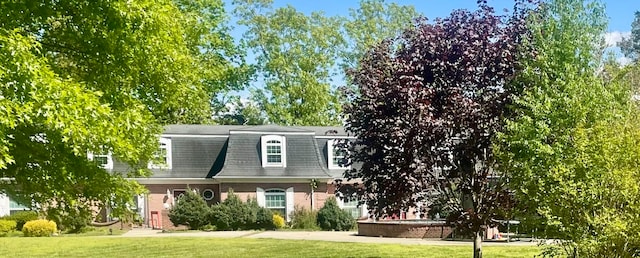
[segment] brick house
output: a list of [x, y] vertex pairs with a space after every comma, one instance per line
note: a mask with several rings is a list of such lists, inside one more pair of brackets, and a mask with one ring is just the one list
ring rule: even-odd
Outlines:
[[[211, 205], [227, 198], [227, 193], [231, 188], [241, 199], [256, 198], [259, 205], [269, 208], [284, 215], [290, 221], [290, 214], [296, 206], [314, 209], [322, 207], [329, 196], [334, 196], [335, 190], [334, 179], [341, 177], [345, 168], [339, 165], [340, 152], [334, 151], [333, 140], [349, 138], [341, 127], [288, 127], [271, 125], [255, 126], [172, 125], [168, 125], [159, 139], [161, 148], [157, 153], [159, 164], [150, 163], [149, 168], [153, 171], [153, 175], [147, 178], [134, 178], [149, 189], [148, 195], [136, 197], [138, 212], [148, 226], [167, 228], [171, 227], [167, 214], [177, 197], [189, 188], [194, 189]], [[367, 216], [366, 207], [357, 207], [357, 201], [338, 199], [340, 205], [355, 217]], [[89, 158], [100, 158], [106, 169], [116, 171], [126, 170], [126, 165], [113, 160], [109, 155], [95, 155]]]

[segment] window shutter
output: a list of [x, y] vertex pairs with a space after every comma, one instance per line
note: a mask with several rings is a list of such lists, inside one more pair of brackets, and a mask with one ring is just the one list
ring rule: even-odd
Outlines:
[[265, 190], [263, 189], [258, 187], [257, 189], [256, 187], [256, 198], [257, 202], [260, 207], [266, 207], [266, 205]]
[[145, 205], [145, 196], [141, 194], [142, 195], [137, 195], [137, 210], [140, 217], [144, 219], [145, 217], [145, 209], [144, 211]]
[[6, 216], [10, 215], [10, 201], [8, 197], [9, 196], [3, 195], [5, 194], [0, 194], [0, 217]]
[[342, 209], [344, 208], [344, 202], [342, 198], [340, 196], [336, 195], [335, 197], [339, 208]]
[[294, 188], [292, 187], [286, 189], [285, 198], [286, 196], [286, 220], [289, 221], [291, 220], [291, 216], [290, 215], [294, 210], [295, 205], [294, 200]]
[[363, 203], [361, 206], [361, 211], [362, 217], [365, 217], [365, 215], [368, 219], [369, 215], [368, 210], [366, 203]]

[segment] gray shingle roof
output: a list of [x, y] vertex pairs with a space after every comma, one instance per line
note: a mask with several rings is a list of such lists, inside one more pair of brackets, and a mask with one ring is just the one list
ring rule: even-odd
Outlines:
[[263, 167], [261, 157], [261, 134], [232, 134], [229, 138], [228, 148], [226, 154], [225, 164], [221, 172], [217, 174], [214, 178], [236, 178], [275, 177], [308, 178], [329, 178], [330, 176], [326, 168], [321, 165], [320, 154], [313, 135], [286, 135], [286, 167]]
[[302, 128], [286, 126], [270, 125], [261, 125], [257, 126], [245, 126], [245, 127], [232, 130], [232, 131], [245, 132], [249, 131], [256, 132], [264, 132], [275, 133], [282, 132], [303, 133], [311, 133], [314, 131], [307, 130]]
[[172, 169], [152, 169], [153, 173], [152, 178], [209, 178], [214, 174], [220, 171], [225, 157], [227, 145], [227, 137], [205, 138], [195, 138], [171, 137], [172, 153]]
[[[253, 126], [197, 125], [167, 125], [163, 136], [171, 138], [172, 169], [152, 169], [153, 173], [152, 178], [298, 178], [320, 178], [341, 177], [344, 170], [329, 170], [327, 163], [327, 136], [346, 137], [343, 127], [299, 126], [294, 127], [273, 125]], [[285, 168], [262, 167], [260, 140], [262, 135], [283, 135], [286, 139], [286, 157], [287, 163]], [[114, 166], [114, 171], [127, 171], [127, 165], [115, 161]]]
[[168, 125], [164, 127], [164, 134], [170, 134], [193, 135], [228, 135], [230, 130], [241, 129], [249, 126], [233, 125], [182, 125]]

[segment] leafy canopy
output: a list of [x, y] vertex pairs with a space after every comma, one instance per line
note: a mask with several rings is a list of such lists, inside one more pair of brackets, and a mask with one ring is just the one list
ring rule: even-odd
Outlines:
[[498, 218], [503, 207], [508, 204], [508, 194], [499, 182], [491, 182], [489, 178], [495, 165], [491, 140], [501, 128], [506, 105], [514, 92], [508, 85], [520, 68], [522, 40], [527, 37], [525, 18], [531, 7], [519, 1], [513, 14], [504, 16], [496, 15], [491, 7], [481, 4], [477, 11], [456, 10], [444, 19], [437, 19], [430, 24], [425, 18], [417, 21], [412, 28], [396, 38], [389, 39], [369, 50], [356, 69], [351, 71], [350, 75], [359, 92], [348, 92], [353, 102], [345, 106], [346, 130], [358, 136], [350, 150], [347, 160], [362, 163], [362, 167], [346, 171], [344, 176], [347, 180], [361, 178], [363, 186], [354, 188], [375, 216], [381, 217], [405, 211], [412, 207], [420, 209], [430, 206], [434, 196], [444, 196], [451, 211], [448, 221], [476, 235], [493, 218]]
[[561, 246], [568, 256], [604, 257], [613, 254], [631, 254], [640, 249], [638, 230], [638, 198], [640, 193], [636, 182], [640, 179], [637, 168], [640, 164], [638, 137], [640, 126], [637, 114], [637, 103], [632, 101], [631, 88], [624, 72], [605, 68], [606, 76], [600, 76], [602, 45], [593, 43], [602, 42], [606, 26], [606, 18], [603, 6], [595, 1], [556, 0], [547, 2], [537, 14], [531, 17], [529, 25], [533, 35], [530, 43], [537, 53], [535, 58], [525, 60], [523, 71], [514, 82], [525, 87], [522, 95], [517, 98], [512, 107], [514, 114], [508, 121], [504, 133], [499, 134], [496, 153], [501, 162], [500, 170], [505, 172], [516, 195], [522, 215], [538, 225], [547, 225], [539, 232], [545, 237], [564, 239]]
[[[223, 23], [226, 19], [221, 0], [183, 1], [85, 1], [79, 0], [57, 1], [12, 1], [0, 2], [0, 89], [0, 177], [11, 179], [2, 181], [1, 189], [28, 206], [34, 202], [54, 213], [69, 214], [86, 211], [88, 205], [111, 206], [114, 216], [124, 213], [133, 193], [142, 191], [138, 184], [123, 177], [146, 176], [145, 165], [158, 145], [156, 136], [161, 130], [159, 125], [169, 123], [201, 123], [210, 120], [210, 104], [214, 93], [241, 85], [243, 70], [233, 64], [240, 56]], [[109, 173], [87, 158], [87, 153], [104, 154], [110, 153], [118, 160], [132, 168], [125, 174]]]

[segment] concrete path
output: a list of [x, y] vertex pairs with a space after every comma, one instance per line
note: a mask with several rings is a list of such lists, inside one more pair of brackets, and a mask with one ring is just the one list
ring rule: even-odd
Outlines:
[[[472, 245], [472, 241], [456, 241], [433, 239], [393, 238], [357, 236], [355, 232], [307, 231], [223, 231], [205, 232], [193, 231], [174, 233], [163, 233], [159, 230], [143, 229], [133, 229], [119, 236], [121, 237], [205, 237], [228, 238], [250, 238], [257, 239], [261, 238], [280, 239], [303, 240], [322, 241], [345, 242], [370, 243], [402, 244], [413, 245]], [[485, 242], [482, 244], [486, 246], [497, 245], [536, 245], [539, 243], [532, 241], [515, 241], [510, 243], [502, 242]]]

